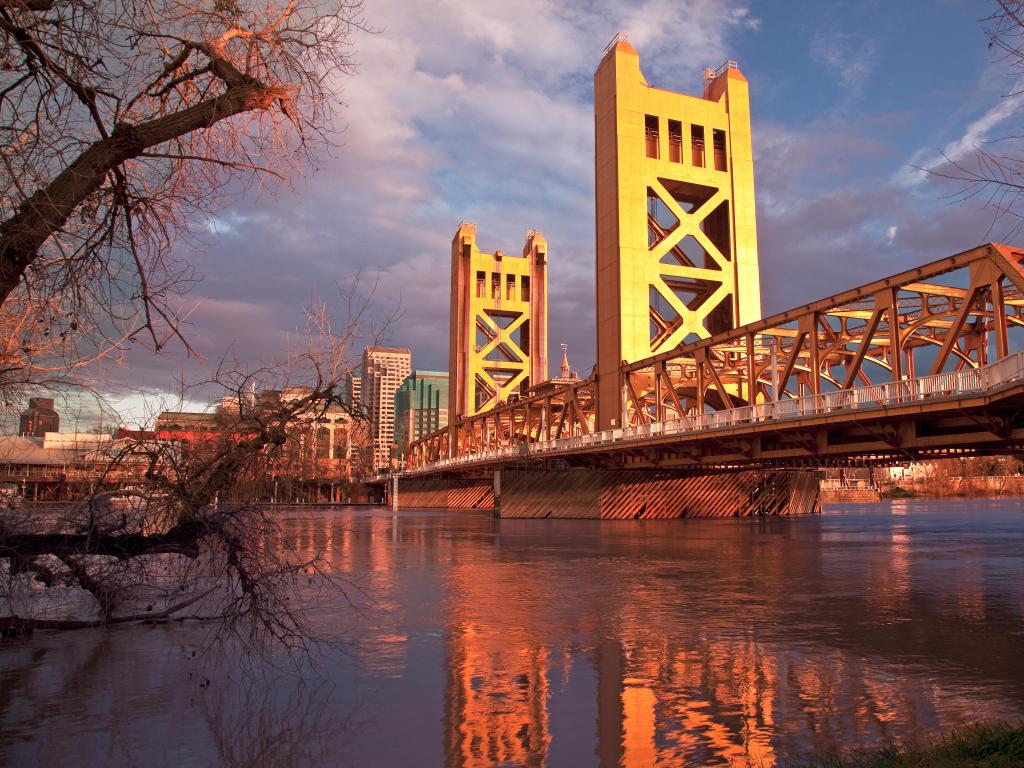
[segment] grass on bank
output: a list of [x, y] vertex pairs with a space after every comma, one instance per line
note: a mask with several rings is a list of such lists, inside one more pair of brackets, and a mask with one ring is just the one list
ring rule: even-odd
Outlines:
[[956, 730], [935, 743], [920, 746], [894, 745], [839, 757], [828, 757], [809, 763], [792, 764], [790, 768], [954, 768], [1006, 768], [1024, 766], [1024, 722], [1016, 723], [983, 723]]

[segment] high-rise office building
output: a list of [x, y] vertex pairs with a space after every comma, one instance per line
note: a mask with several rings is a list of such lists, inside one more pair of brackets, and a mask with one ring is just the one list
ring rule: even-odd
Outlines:
[[342, 395], [343, 404], [350, 408], [354, 408], [362, 403], [361, 393], [362, 389], [362, 372], [359, 368], [355, 368], [345, 377], [344, 384], [344, 389]]
[[364, 350], [362, 368], [361, 399], [372, 424], [373, 454], [373, 469], [389, 467], [391, 448], [394, 443], [395, 397], [396, 392], [411, 372], [411, 352], [408, 348], [370, 347]]
[[414, 371], [403, 383], [395, 395], [395, 441], [401, 451], [409, 443], [448, 426], [448, 409], [449, 385], [447, 372], [423, 371]]

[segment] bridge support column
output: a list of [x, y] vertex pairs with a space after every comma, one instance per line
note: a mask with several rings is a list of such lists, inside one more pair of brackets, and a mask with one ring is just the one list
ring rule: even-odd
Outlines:
[[494, 517], [501, 517], [501, 491], [502, 469], [498, 468], [494, 470], [493, 477], [493, 513]]
[[476, 478], [453, 478], [436, 477], [432, 478], [403, 478], [398, 481], [404, 508], [433, 508], [490, 510], [495, 506], [494, 495], [494, 482], [492, 477]]
[[495, 501], [495, 515], [506, 518], [550, 518], [661, 519], [686, 517], [776, 516], [821, 513], [817, 475], [812, 471], [779, 471], [751, 470], [700, 475], [629, 470], [571, 469], [563, 471], [504, 470], [495, 488], [500, 488], [500, 504]]

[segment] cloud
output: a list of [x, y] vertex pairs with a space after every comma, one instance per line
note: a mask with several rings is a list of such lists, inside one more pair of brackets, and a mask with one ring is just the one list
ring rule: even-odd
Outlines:
[[897, 160], [894, 147], [883, 139], [888, 131], [882, 129], [889, 118], [868, 118], [863, 116], [857, 121], [836, 117], [821, 118], [798, 128], [771, 121], [754, 121], [752, 128], [758, 205], [770, 215], [780, 214], [827, 189], [835, 189], [848, 185], [864, 172], [865, 166], [887, 166]]
[[830, 70], [839, 80], [844, 90], [844, 94], [841, 103], [841, 109], [847, 109], [862, 96], [868, 81], [875, 68], [878, 56], [878, 50], [876, 40], [866, 34], [847, 32], [819, 32], [813, 35], [810, 46], [810, 58]]
[[471, 0], [410, 3], [399, 0], [373, 0], [366, 5], [367, 21], [381, 33], [357, 39], [358, 74], [341, 82], [345, 106], [339, 105], [339, 147], [319, 162], [313, 174], [271, 194], [246, 193], [215, 217], [203, 235], [204, 247], [181, 246], [178, 256], [195, 264], [205, 278], [195, 291], [189, 338], [204, 359], [197, 361], [175, 352], [157, 357], [133, 350], [126, 369], [106, 371], [112, 392], [130, 384], [153, 389], [181, 375], [203, 377], [226, 350], [255, 362], [271, 358], [301, 321], [300, 309], [315, 285], [326, 299], [357, 272], [376, 285], [375, 299], [383, 306], [403, 305], [403, 316], [389, 330], [390, 341], [413, 347], [415, 367], [447, 368], [450, 240], [460, 219], [476, 221], [482, 249], [518, 252], [527, 229], [542, 229], [550, 244], [549, 301], [551, 348], [567, 340], [573, 365], [587, 372], [593, 362], [593, 140], [592, 77], [606, 44], [616, 31], [628, 32], [639, 49], [650, 82], [678, 90], [699, 91], [702, 67], [728, 58], [730, 33], [758, 26], [746, 7], [736, 2], [653, 0], [627, 4], [606, 0], [585, 4], [539, 0], [481, 3]]
[[159, 413], [169, 410], [182, 411], [203, 411], [211, 408], [211, 404], [202, 400], [186, 398], [158, 389], [133, 392], [124, 392], [108, 396], [107, 404], [119, 417], [118, 425], [128, 429], [152, 429]]
[[1024, 79], [1019, 79], [1010, 87], [1008, 95], [1003, 96], [993, 105], [984, 110], [981, 115], [970, 121], [957, 138], [947, 143], [939, 152], [926, 148], [919, 149], [912, 155], [907, 164], [899, 169], [894, 176], [896, 183], [906, 187], [918, 186], [929, 177], [928, 171], [936, 171], [953, 164], [959, 164], [967, 160], [987, 143], [999, 138], [992, 136], [998, 127], [1005, 134], [1004, 126], [1007, 121], [1020, 115], [1024, 109]]
[[[971, 207], [945, 204], [933, 178], [920, 195], [908, 195], [885, 170], [899, 163], [899, 150], [881, 139], [865, 137], [886, 135], [875, 127], [889, 119], [885, 116], [862, 117], [853, 128], [845, 120], [827, 119], [796, 129], [773, 123], [754, 124], [759, 246], [763, 312], [769, 314], [784, 311], [917, 265], [928, 263], [977, 245], [987, 236], [990, 219]], [[877, 176], [865, 171], [866, 167], [881, 169]]]

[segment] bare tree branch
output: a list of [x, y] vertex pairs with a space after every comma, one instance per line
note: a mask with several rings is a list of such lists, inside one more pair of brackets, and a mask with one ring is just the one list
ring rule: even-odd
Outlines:
[[[988, 237], [999, 223], [1005, 225], [1005, 231], [1000, 233], [1000, 238], [1010, 238], [1019, 234], [1024, 224], [1024, 155], [996, 152], [988, 146], [973, 146], [970, 154], [963, 157], [951, 157], [943, 152], [942, 162], [930, 167], [910, 166], [937, 179], [957, 185], [956, 190], [947, 196], [951, 202], [957, 204], [969, 201], [979, 202], [993, 213]], [[984, 31], [989, 40], [989, 47], [999, 52], [1004, 63], [1012, 73], [1024, 74], [1024, 0], [997, 0], [998, 9], [982, 21]], [[1016, 137], [1012, 135], [984, 143], [992, 146]], [[1010, 91], [1004, 98], [1013, 98], [1020, 95], [1020, 91]]]
[[[330, 142], [333, 111], [344, 76], [352, 74], [351, 35], [364, 27], [359, 0], [236, 1], [232, 0], [0, 0], [0, 314], [14, 306], [37, 315], [36, 325], [53, 337], [73, 331], [87, 336], [89, 352], [115, 354], [125, 340], [144, 333], [154, 349], [175, 337], [191, 352], [180, 326], [188, 306], [179, 299], [196, 278], [190, 267], [174, 260], [174, 246], [193, 226], [211, 215], [225, 191], [261, 179], [284, 179]], [[10, 365], [48, 366], [50, 345], [34, 342]]]
[[[0, 508], [0, 634], [45, 629], [67, 629], [170, 617], [209, 621], [219, 636], [239, 640], [245, 648], [258, 652], [270, 644], [302, 651], [313, 637], [301, 603], [295, 598], [297, 582], [317, 576], [327, 586], [335, 582], [321, 571], [322, 553], [295, 553], [285, 544], [276, 513], [260, 505], [268, 477], [298, 477], [323, 470], [322, 424], [344, 422], [349, 446], [369, 446], [369, 432], [357, 406], [341, 397], [342, 382], [351, 374], [363, 338], [368, 300], [355, 298], [356, 287], [341, 296], [346, 314], [336, 327], [331, 306], [314, 299], [306, 310], [306, 327], [294, 335], [284, 360], [249, 371], [226, 359], [203, 388], [207, 393], [221, 392], [221, 408], [198, 439], [142, 438], [124, 441], [105, 466], [104, 475], [132, 478], [131, 504], [113, 505], [114, 492], [95, 493], [53, 518]], [[70, 591], [71, 595], [89, 596], [92, 615], [39, 615], [35, 608], [46, 594], [59, 602]], [[356, 462], [370, 453], [357, 450], [345, 461]]]

